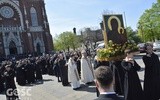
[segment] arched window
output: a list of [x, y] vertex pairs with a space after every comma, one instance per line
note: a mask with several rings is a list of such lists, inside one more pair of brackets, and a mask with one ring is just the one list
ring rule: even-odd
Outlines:
[[32, 26], [38, 26], [38, 22], [36, 9], [33, 7], [32, 6], [30, 10], [31, 18]]
[[13, 54], [17, 54], [17, 49], [16, 45], [14, 41], [11, 41], [9, 45], [9, 49], [11, 56]]
[[40, 55], [41, 51], [40, 43], [37, 43], [36, 47], [38, 55], [39, 53]]

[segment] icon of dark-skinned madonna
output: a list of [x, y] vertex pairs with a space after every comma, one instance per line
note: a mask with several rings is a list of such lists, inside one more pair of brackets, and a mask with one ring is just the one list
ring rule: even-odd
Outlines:
[[114, 43], [119, 44], [123, 44], [127, 41], [126, 32], [124, 28], [122, 17], [122, 15], [113, 15], [111, 16], [104, 16], [104, 18], [107, 24], [106, 27], [107, 36], [107, 40], [112, 40], [113, 42]]
[[128, 40], [127, 39], [127, 35], [126, 31], [124, 27], [123, 18], [121, 14], [117, 14], [119, 15], [103, 15], [103, 20], [101, 24], [101, 29], [102, 27], [103, 32], [105, 47], [104, 49], [99, 49], [97, 52], [98, 60], [106, 61], [115, 60], [113, 61], [118, 60], [122, 60], [124, 57], [124, 53], [125, 49], [127, 49], [128, 48], [133, 50], [134, 51], [138, 51], [138, 49], [135, 43], [133, 43]]

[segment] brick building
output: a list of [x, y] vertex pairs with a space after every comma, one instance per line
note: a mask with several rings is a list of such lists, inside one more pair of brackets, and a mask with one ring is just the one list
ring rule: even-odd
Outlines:
[[51, 51], [52, 51], [53, 47], [52, 37], [49, 30], [49, 24], [48, 22], [46, 13], [44, 0], [0, 0], [0, 56], [4, 56], [21, 54], [36, 53], [47, 53]]

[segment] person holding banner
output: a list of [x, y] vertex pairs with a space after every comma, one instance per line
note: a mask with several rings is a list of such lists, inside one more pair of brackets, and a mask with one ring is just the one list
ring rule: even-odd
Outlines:
[[134, 56], [134, 52], [130, 49], [126, 49], [125, 52], [126, 56], [124, 60], [121, 63], [125, 73], [124, 80], [124, 96], [125, 100], [144, 100], [143, 97], [143, 93], [139, 77], [137, 71], [139, 71], [141, 68], [133, 58]]
[[74, 60], [74, 55], [72, 54], [71, 53], [70, 58], [68, 62], [68, 81], [71, 82], [71, 86], [73, 89], [74, 90], [81, 88], [80, 87], [80, 78], [77, 70], [77, 66], [75, 61]]

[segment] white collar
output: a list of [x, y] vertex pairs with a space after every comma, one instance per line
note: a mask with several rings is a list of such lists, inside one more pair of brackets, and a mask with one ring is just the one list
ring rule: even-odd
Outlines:
[[114, 92], [102, 92], [99, 94], [117, 94]]

